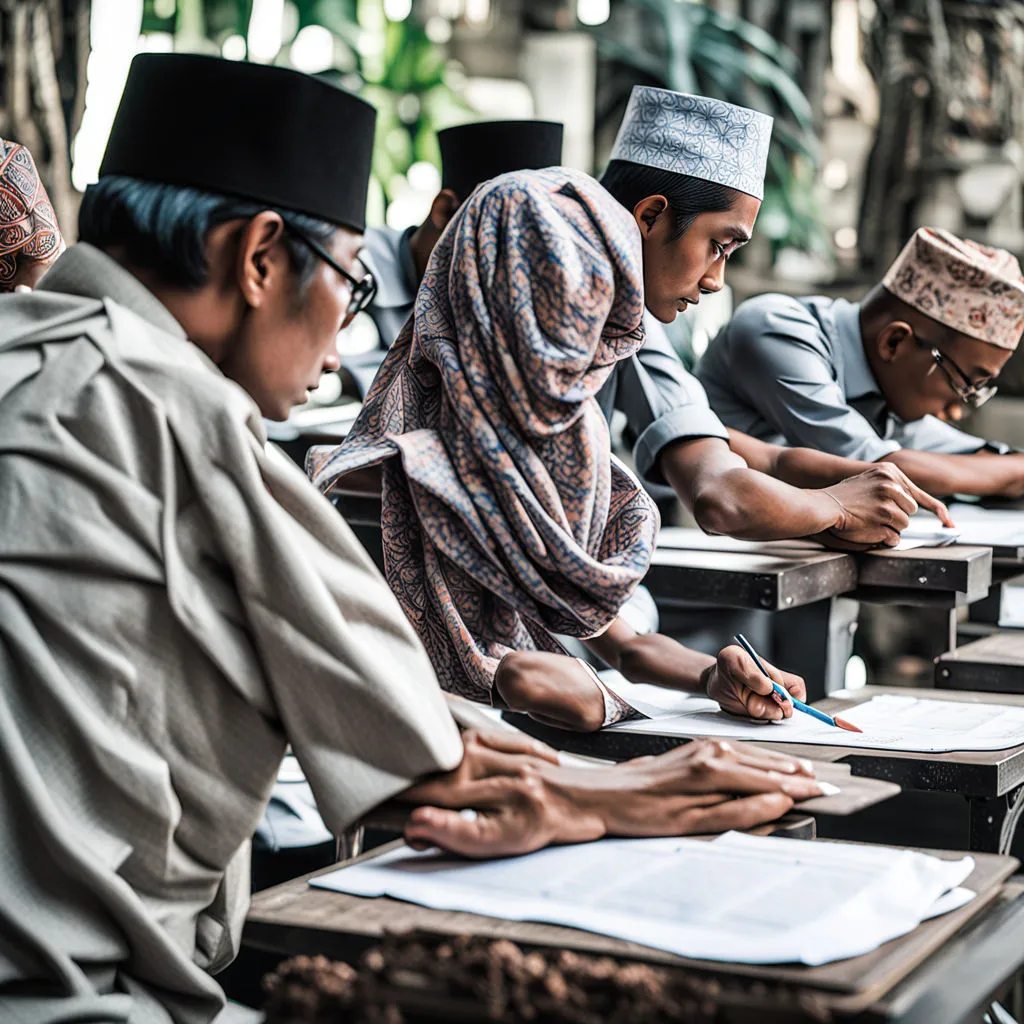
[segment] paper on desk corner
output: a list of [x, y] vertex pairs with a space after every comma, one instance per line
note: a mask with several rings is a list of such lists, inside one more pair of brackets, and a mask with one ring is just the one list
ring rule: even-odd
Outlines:
[[859, 955], [908, 932], [944, 905], [939, 899], [962, 884], [974, 870], [972, 857], [949, 861], [913, 851], [862, 844], [822, 843], [729, 833], [710, 842], [687, 839], [604, 840], [575, 846], [549, 848], [521, 857], [481, 862], [458, 860], [436, 852], [415, 853], [406, 846], [314, 879], [309, 884], [365, 897], [386, 895], [440, 910], [462, 911], [517, 921], [537, 921], [580, 928], [694, 958], [745, 963], [801, 963], [815, 965]]
[[911, 517], [910, 525], [902, 536], [911, 537], [931, 531], [943, 534], [955, 534], [953, 542], [963, 545], [1024, 547], [1024, 510], [1008, 510], [990, 509], [974, 504], [956, 503], [949, 506], [950, 515], [956, 525], [953, 530], [941, 526], [937, 518], [930, 513], [920, 512]]
[[650, 684], [637, 684], [627, 680], [619, 671], [608, 669], [597, 673], [607, 688], [641, 714], [651, 719], [680, 712], [688, 708], [692, 701], [702, 699], [692, 694]]
[[607, 727], [610, 731], [685, 737], [709, 737], [767, 742], [784, 742], [923, 753], [1001, 750], [1024, 745], [1024, 707], [994, 704], [938, 700], [885, 693], [842, 710], [843, 718], [865, 730], [858, 734], [840, 730], [800, 713], [780, 722], [762, 723], [743, 720], [723, 713], [714, 701], [696, 698], [683, 711], [649, 720], [623, 721]]
[[961, 535], [959, 530], [947, 528], [939, 528], [934, 530], [922, 529], [915, 529], [912, 525], [901, 534], [900, 541], [896, 547], [888, 549], [898, 551], [915, 549], [923, 547], [944, 547], [957, 543]]
[[923, 920], [930, 920], [956, 910], [972, 901], [978, 895], [975, 891], [958, 885], [938, 898], [926, 914]]

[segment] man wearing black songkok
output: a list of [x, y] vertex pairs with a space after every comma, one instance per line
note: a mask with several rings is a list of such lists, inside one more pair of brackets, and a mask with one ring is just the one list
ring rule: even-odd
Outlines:
[[261, 416], [283, 419], [326, 370], [338, 369], [335, 336], [373, 294], [373, 281], [358, 263], [375, 116], [363, 101], [293, 70], [180, 54], [144, 54], [134, 60], [97, 183], [83, 198], [78, 243], [57, 260], [35, 292], [0, 297], [0, 997], [0, 1020], [17, 1024], [208, 1024], [223, 1013], [224, 995], [212, 976], [236, 951], [248, 900], [248, 840], [262, 814], [288, 742], [306, 773], [324, 819], [335, 834], [390, 797], [411, 805], [407, 838], [474, 856], [510, 854], [597, 836], [745, 827], [775, 817], [819, 789], [792, 764], [775, 774], [704, 744], [636, 765], [569, 775], [533, 742], [457, 733], [421, 645], [389, 589], [336, 512], [286, 459], [266, 447]]

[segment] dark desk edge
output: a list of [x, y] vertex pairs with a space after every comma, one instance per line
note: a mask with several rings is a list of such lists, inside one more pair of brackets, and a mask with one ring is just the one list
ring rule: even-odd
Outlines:
[[862, 1021], [895, 1022], [902, 1024], [961, 1024], [976, 1020], [977, 1011], [988, 1004], [1024, 963], [1024, 876], [1013, 877], [993, 904], [968, 923], [956, 936], [892, 989], [885, 998], [857, 1019]]

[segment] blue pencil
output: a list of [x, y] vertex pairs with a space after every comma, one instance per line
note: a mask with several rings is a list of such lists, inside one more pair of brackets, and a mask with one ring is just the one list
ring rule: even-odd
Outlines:
[[749, 641], [741, 634], [736, 634], [734, 638], [752, 658], [760, 672], [770, 681], [776, 693], [786, 699], [791, 701], [796, 710], [806, 713], [828, 725], [859, 733], [864, 732], [860, 728], [837, 716], [833, 717], [800, 701], [793, 697], [779, 684], [772, 679]]

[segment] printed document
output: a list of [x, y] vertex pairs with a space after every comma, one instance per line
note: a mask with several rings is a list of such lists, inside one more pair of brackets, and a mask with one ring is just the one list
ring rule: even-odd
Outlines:
[[959, 888], [975, 868], [972, 857], [949, 861], [912, 851], [878, 846], [817, 842], [728, 833], [711, 842], [688, 839], [609, 839], [587, 844], [551, 848], [521, 857], [481, 862], [466, 861], [433, 851], [417, 853], [404, 846], [381, 856], [313, 879], [310, 885], [366, 897], [387, 896], [437, 909], [469, 912], [511, 920], [548, 922], [620, 938], [688, 957], [742, 963], [798, 963], [817, 965], [869, 952], [885, 942], [913, 930], [924, 918], [959, 907], [975, 894]]

